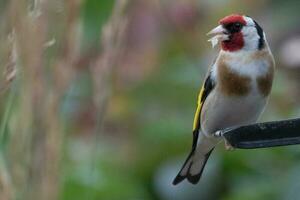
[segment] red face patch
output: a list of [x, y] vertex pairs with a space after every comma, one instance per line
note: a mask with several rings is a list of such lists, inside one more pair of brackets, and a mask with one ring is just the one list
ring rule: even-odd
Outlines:
[[238, 22], [244, 25], [246, 25], [246, 21], [244, 19], [242, 15], [234, 14], [227, 16], [220, 20], [219, 23], [219, 24], [223, 25], [232, 23], [236, 23]]
[[[232, 32], [230, 35], [230, 39], [221, 43], [222, 49], [226, 51], [236, 51], [242, 49], [244, 45], [244, 40], [243, 35], [240, 31], [238, 32]], [[243, 25], [246, 25], [246, 22], [242, 15], [234, 14], [225, 17], [219, 21], [219, 24], [226, 26], [230, 24], [239, 23]]]
[[232, 35], [230, 40], [226, 41], [222, 41], [221, 46], [224, 51], [232, 51], [230, 52], [236, 51], [242, 49], [244, 45], [244, 41], [242, 33], [236, 33]]

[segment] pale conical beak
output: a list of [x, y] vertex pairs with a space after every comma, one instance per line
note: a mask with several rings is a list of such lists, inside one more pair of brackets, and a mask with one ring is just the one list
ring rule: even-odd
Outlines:
[[222, 25], [220, 25], [216, 27], [206, 34], [209, 35], [207, 36], [212, 35], [213, 36], [218, 35], [227, 34], [226, 28], [225, 30]]
[[214, 47], [221, 41], [227, 40], [229, 39], [228, 32], [224, 29], [222, 25], [220, 25], [218, 26], [210, 31], [210, 32], [207, 33], [208, 36], [212, 36], [213, 37], [208, 40], [208, 41], [212, 43], [212, 47]]

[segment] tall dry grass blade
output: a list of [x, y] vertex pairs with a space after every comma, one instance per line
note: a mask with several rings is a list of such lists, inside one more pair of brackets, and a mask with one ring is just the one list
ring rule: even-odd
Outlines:
[[[95, 178], [94, 173], [96, 169], [95, 162], [97, 154], [99, 138], [101, 131], [106, 111], [107, 105], [111, 91], [111, 79], [119, 56], [122, 51], [125, 33], [126, 28], [128, 23], [127, 22], [126, 10], [130, 0], [117, 0], [114, 5], [112, 14], [106, 24], [103, 26], [101, 34], [101, 47], [102, 51], [100, 53], [92, 63], [91, 61], [91, 67], [92, 77], [94, 89], [93, 101], [96, 108], [96, 123], [94, 129], [94, 142], [91, 154], [93, 159], [91, 162], [91, 169], [90, 176]], [[86, 194], [86, 199], [93, 199], [90, 193]]]

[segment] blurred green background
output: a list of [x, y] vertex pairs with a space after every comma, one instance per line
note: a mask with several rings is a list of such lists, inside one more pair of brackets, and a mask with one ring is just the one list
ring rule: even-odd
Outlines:
[[[300, 25], [299, 0], [244, 0], [182, 0], [178, 1], [166, 0], [108, 0], [32, 1], [0, 0], [1, 39], [1, 66], [7, 80], [8, 70], [16, 71], [14, 79], [0, 96], [0, 142], [1, 146], [0, 175], [0, 185], [3, 199], [120, 200], [178, 200], [182, 199], [225, 200], [295, 200], [300, 198], [300, 146], [284, 147], [270, 149], [225, 151], [223, 144], [219, 145], [209, 160], [199, 185], [191, 185], [186, 182], [172, 187], [171, 183], [189, 151], [192, 140], [192, 124], [198, 92], [207, 69], [218, 52], [207, 41], [206, 33], [217, 25], [219, 19], [234, 12], [251, 16], [263, 27], [276, 61], [276, 75], [270, 100], [260, 121], [278, 120], [300, 116]], [[10, 48], [16, 55], [10, 56]]]

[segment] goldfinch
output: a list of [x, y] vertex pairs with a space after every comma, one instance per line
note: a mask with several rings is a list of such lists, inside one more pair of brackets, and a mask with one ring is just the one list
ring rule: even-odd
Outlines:
[[173, 182], [174, 186], [186, 178], [190, 183], [195, 184], [199, 181], [206, 163], [210, 155], [220, 139], [214, 136], [217, 131], [235, 126], [255, 123], [265, 107], [272, 85], [274, 70], [274, 59], [267, 42], [265, 34], [259, 24], [249, 16], [234, 14], [221, 19], [218, 26], [207, 34], [213, 36], [210, 40], [213, 46], [220, 43], [220, 51], [214, 63], [210, 68], [207, 75], [198, 97], [198, 106], [195, 114], [193, 126], [193, 138], [192, 149], [181, 169]]

